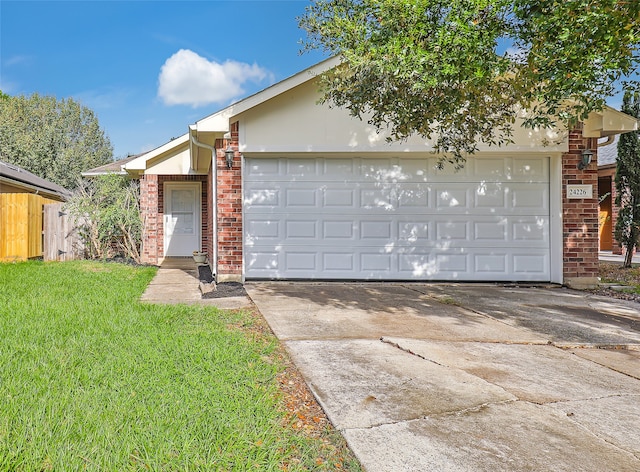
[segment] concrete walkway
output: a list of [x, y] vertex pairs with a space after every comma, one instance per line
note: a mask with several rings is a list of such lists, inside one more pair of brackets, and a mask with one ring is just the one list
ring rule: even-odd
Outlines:
[[[599, 260], [603, 262], [616, 262], [622, 264], [624, 261], [624, 255], [613, 254], [613, 251], [599, 251]], [[632, 261], [633, 264], [640, 264], [640, 254], [634, 254]]]
[[284, 345], [328, 416], [368, 472], [425, 471], [606, 471], [640, 471], [640, 305], [564, 289], [507, 287], [490, 284], [428, 284], [256, 283], [245, 285], [250, 296]]
[[165, 258], [153, 279], [141, 297], [141, 301], [149, 303], [164, 304], [185, 304], [213, 306], [222, 309], [237, 309], [248, 308], [252, 306], [251, 300], [247, 296], [239, 297], [215, 298], [203, 299], [199, 286], [198, 270], [193, 258]]

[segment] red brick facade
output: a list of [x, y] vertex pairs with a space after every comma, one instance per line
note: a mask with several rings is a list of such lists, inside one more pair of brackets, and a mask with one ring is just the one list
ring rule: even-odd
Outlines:
[[239, 129], [238, 122], [231, 123], [231, 142], [226, 144], [230, 144], [235, 151], [235, 157], [232, 169], [227, 168], [224, 152], [217, 155], [217, 216], [218, 248], [217, 277], [219, 281], [229, 280], [241, 281], [243, 270], [243, 251], [242, 198], [242, 171], [240, 155], [238, 151], [239, 143]]
[[159, 264], [164, 256], [164, 190], [166, 182], [202, 182], [201, 201], [201, 222], [202, 228], [201, 237], [202, 247], [208, 251], [212, 246], [211, 241], [210, 216], [211, 200], [209, 196], [210, 181], [208, 176], [198, 175], [155, 175], [145, 174], [141, 179], [140, 189], [141, 195], [141, 213], [143, 218], [144, 226], [142, 241], [142, 261], [151, 264]]
[[[578, 170], [578, 164], [581, 160], [583, 150], [588, 148], [597, 153], [597, 144], [595, 139], [583, 138], [581, 128], [569, 132], [569, 151], [562, 155], [562, 202], [563, 224], [563, 275], [565, 283], [576, 285], [591, 284], [596, 280], [598, 273], [598, 252], [599, 248], [598, 233], [598, 194], [597, 155], [594, 154], [591, 164], [583, 170]], [[587, 199], [567, 199], [567, 185], [592, 185], [593, 191], [593, 198]]]

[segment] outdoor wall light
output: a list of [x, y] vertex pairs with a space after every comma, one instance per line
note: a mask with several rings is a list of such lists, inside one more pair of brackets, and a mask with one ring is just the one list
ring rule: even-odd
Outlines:
[[225, 157], [228, 169], [229, 168], [230, 170], [233, 166], [233, 163], [235, 151], [232, 148], [230, 143], [225, 151]]
[[593, 155], [593, 151], [589, 149], [585, 149], [582, 153], [582, 158], [580, 162], [578, 164], [578, 169], [581, 170], [585, 169], [591, 162], [592, 160]]

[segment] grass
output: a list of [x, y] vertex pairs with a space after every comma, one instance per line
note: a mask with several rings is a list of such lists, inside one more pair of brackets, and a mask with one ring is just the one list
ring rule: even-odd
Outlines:
[[62, 263], [31, 262], [0, 265], [0, 471], [129, 471], [336, 470], [359, 470], [359, 466], [333, 432], [315, 438], [293, 429], [284, 407], [276, 378], [283, 368], [277, 343], [273, 336], [250, 329], [254, 319], [249, 313], [221, 311], [205, 307], [147, 305], [137, 300], [155, 273], [155, 268], [136, 268], [124, 265], [81, 261]]
[[624, 285], [630, 287], [629, 292], [637, 294], [640, 294], [640, 267], [636, 263], [630, 268], [622, 268], [621, 264], [600, 262], [599, 275], [603, 283]]

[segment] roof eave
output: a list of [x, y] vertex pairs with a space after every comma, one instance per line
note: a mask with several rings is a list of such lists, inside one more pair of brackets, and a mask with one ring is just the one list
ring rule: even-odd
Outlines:
[[638, 119], [607, 106], [600, 111], [591, 113], [588, 118], [584, 121], [583, 136], [597, 138], [616, 135], [634, 131], [638, 131], [639, 127]]

